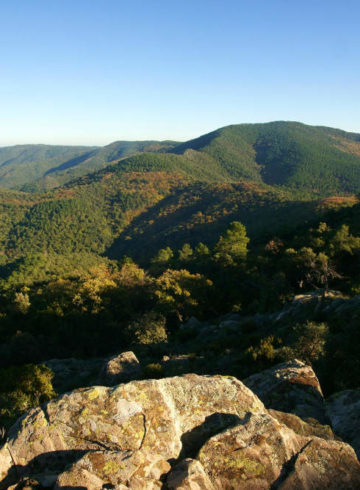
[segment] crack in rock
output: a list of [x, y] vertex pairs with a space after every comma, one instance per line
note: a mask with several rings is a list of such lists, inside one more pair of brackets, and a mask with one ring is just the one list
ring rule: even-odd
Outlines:
[[51, 424], [50, 417], [47, 408], [47, 404], [45, 404], [40, 407], [42, 412], [43, 412], [44, 417], [49, 427]]
[[139, 447], [138, 450], [141, 450], [143, 446], [147, 433], [146, 420], [146, 415], [142, 413], [143, 419], [144, 434], [143, 436]]
[[288, 477], [295, 469], [295, 465], [298, 458], [303, 452], [313, 441], [309, 440], [304, 446], [287, 461], [283, 464], [281, 472], [279, 476], [272, 484], [270, 488], [270, 490], [277, 490], [280, 486], [281, 484], [285, 482]]

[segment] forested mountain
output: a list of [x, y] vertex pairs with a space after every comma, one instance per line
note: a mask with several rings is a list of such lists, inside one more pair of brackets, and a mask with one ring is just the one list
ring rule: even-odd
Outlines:
[[294, 122], [274, 122], [265, 124], [248, 124], [228, 126], [175, 147], [172, 151], [185, 156], [191, 152], [200, 152], [212, 158], [218, 163], [229, 178], [236, 179], [243, 178], [260, 181], [272, 185], [286, 186], [316, 193], [357, 192], [360, 182], [360, 135], [329, 128], [309, 126]]
[[360, 135], [326, 127], [314, 127], [295, 122], [280, 122], [260, 124], [245, 124], [228, 126], [184, 143], [178, 143], [170, 141], [118, 141], [101, 148], [91, 147], [63, 147], [40, 145], [29, 145], [0, 148], [0, 185], [30, 191], [47, 190], [64, 184], [75, 178], [102, 168], [137, 153], [137, 158], [123, 161], [124, 168], [140, 171], [149, 170], [176, 170], [200, 180], [211, 182], [234, 182], [245, 179], [321, 195], [329, 195], [337, 193], [356, 193], [360, 184]]
[[[316, 217], [320, 217], [331, 209], [352, 206], [358, 201], [352, 196], [338, 198], [310, 199], [272, 188], [261, 183], [242, 181], [244, 182], [221, 184], [191, 184], [173, 192], [153, 206], [133, 219], [107, 252], [108, 256], [115, 259], [127, 254], [144, 264], [159, 249], [166, 246], [180, 248], [185, 241], [194, 247], [201, 240], [212, 247], [220, 234], [231, 221], [238, 220], [245, 224], [248, 234], [253, 241], [263, 240], [276, 234], [292, 234], [300, 224], [307, 223]], [[146, 237], [146, 247], [144, 247], [144, 237]]]
[[[230, 126], [183, 144], [168, 142], [117, 142], [102, 148], [82, 148], [33, 146], [2, 149], [2, 169], [11, 168], [27, 180], [27, 169], [40, 169], [39, 160], [44, 165], [53, 165], [44, 172], [46, 177], [25, 186], [33, 190], [83, 172], [87, 174], [49, 192], [0, 191], [0, 247], [5, 276], [12, 270], [22, 266], [18, 261], [32, 254], [55, 254], [58, 258], [47, 262], [63, 272], [76, 254], [79, 265], [96, 263], [100, 254], [116, 260], [126, 255], [146, 263], [162, 247], [180, 247], [185, 241], [194, 246], [200, 241], [212, 247], [219, 235], [231, 221], [238, 220], [245, 224], [252, 240], [295, 229], [297, 225], [322, 214], [329, 208], [353, 205], [357, 200], [350, 196], [330, 199], [323, 197], [330, 193], [345, 193], [358, 191], [357, 173], [360, 148], [359, 136], [334, 129], [309, 127], [298, 123], [278, 123]], [[94, 169], [105, 166], [107, 161], [112, 164], [91, 174]]]

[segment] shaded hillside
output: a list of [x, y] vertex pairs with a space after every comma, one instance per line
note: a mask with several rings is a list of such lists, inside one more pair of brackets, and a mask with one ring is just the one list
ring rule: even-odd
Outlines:
[[156, 203], [182, 182], [178, 174], [150, 172], [145, 175], [140, 173], [122, 173], [118, 175], [114, 172], [109, 171], [100, 173], [93, 177], [80, 179], [70, 186], [41, 194], [31, 194], [9, 191], [2, 194], [0, 202], [1, 217], [3, 218], [1, 239], [2, 253], [10, 257], [17, 257], [32, 252], [52, 251], [59, 254], [83, 251], [102, 253], [105, 249], [121, 231], [139, 212]]
[[[193, 246], [201, 241], [208, 245], [213, 246], [219, 235], [232, 220], [240, 221], [246, 225], [249, 236], [253, 239], [292, 230], [301, 223], [305, 223], [316, 216], [321, 216], [331, 205], [324, 201], [305, 200], [288, 192], [275, 189], [259, 183], [245, 182], [218, 184], [193, 183], [172, 193], [134, 219], [107, 252], [111, 258], [119, 258], [124, 255], [128, 255], [138, 260], [145, 262], [155, 254], [158, 249], [168, 246], [178, 248], [186, 241]], [[352, 205], [355, 201], [351, 198], [346, 198], [337, 204], [341, 206]], [[146, 237], [146, 247], [144, 247], [144, 237]]]
[[108, 169], [83, 178], [68, 186], [44, 194], [29, 194], [11, 191], [2, 192], [0, 196], [0, 214], [1, 218], [0, 235], [0, 276], [12, 284], [26, 284], [49, 277], [52, 273], [67, 276], [75, 270], [84, 270], [104, 260], [101, 256], [120, 260], [125, 254], [146, 263], [164, 246], [179, 248], [187, 242], [195, 246], [200, 240], [211, 247], [231, 221], [240, 220], [245, 224], [253, 243], [286, 232], [292, 236], [300, 225], [316, 217], [323, 216], [327, 209], [334, 207], [351, 206], [357, 201], [352, 198], [329, 199], [317, 201], [301, 200], [286, 192], [255, 183], [219, 184], [194, 183], [177, 173], [160, 171], [138, 172], [120, 172], [115, 165]]
[[84, 177], [66, 186], [47, 193], [29, 193], [7, 190], [0, 191], [0, 262], [3, 266], [0, 271], [0, 277], [4, 278], [14, 276], [12, 282], [18, 284], [31, 282], [35, 278], [43, 278], [52, 272], [67, 275], [76, 269], [85, 269], [99, 262], [100, 257], [136, 216], [157, 203], [176, 189], [189, 182], [176, 172], [121, 172], [117, 166], [110, 166], [109, 169]]

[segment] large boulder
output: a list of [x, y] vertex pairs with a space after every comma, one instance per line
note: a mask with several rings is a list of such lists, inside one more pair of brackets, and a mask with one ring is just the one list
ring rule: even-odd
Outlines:
[[100, 386], [78, 389], [29, 412], [10, 429], [8, 441], [0, 450], [0, 489], [23, 488], [25, 482], [33, 481], [44, 487], [57, 489], [66, 488], [154, 490], [166, 487], [173, 490], [268, 489], [272, 488], [291, 489], [347, 489], [360, 488], [360, 465], [352, 448], [344, 442], [332, 440], [324, 429], [279, 412], [266, 410], [260, 399], [236, 378], [224, 376], [200, 376], [193, 375], [155, 380], [133, 381], [113, 388]]
[[315, 419], [323, 424], [327, 422], [325, 411], [324, 399], [319, 381], [315, 373], [311, 367], [298, 360], [294, 360], [279, 364], [265, 371], [251, 376], [244, 380], [244, 384], [257, 394], [267, 408], [270, 408], [284, 412], [293, 413], [304, 419]]
[[[90, 453], [102, 451], [116, 453], [116, 484], [125, 484], [133, 472], [145, 478], [151, 477], [154, 466], [159, 471], [165, 471], [167, 461], [194, 454], [209, 437], [243, 419], [248, 412], [264, 412], [265, 408], [258, 398], [239, 381], [232, 377], [189, 375], [158, 380], [134, 381], [114, 388], [98, 387], [76, 390], [31, 411], [27, 416], [23, 417], [10, 429], [8, 441], [0, 451], [0, 475], [3, 480], [0, 488], [6, 488], [18, 478], [46, 473], [47, 477], [62, 474], [66, 466], [80, 460], [87, 461], [93, 457]], [[92, 463], [90, 473], [106, 483], [112, 483], [104, 468], [107, 464], [106, 460], [103, 465]], [[82, 465], [72, 472], [76, 475], [85, 470]], [[85, 465], [86, 472], [90, 467]]]
[[360, 459], [360, 389], [355, 390], [348, 390], [332, 395], [326, 402], [326, 413], [331, 422], [334, 432], [344, 440], [352, 445]]
[[99, 374], [98, 383], [105, 386], [114, 386], [120, 383], [127, 382], [141, 378], [142, 374], [141, 366], [137, 358], [133, 352], [129, 351], [116, 355], [105, 361]]
[[336, 441], [328, 441], [315, 437], [302, 437], [267, 414], [248, 414], [247, 419], [238, 425], [210, 438], [201, 449], [198, 456], [199, 461], [216, 489], [239, 489], [254, 490], [275, 488], [292, 490], [319, 489], [351, 489], [360, 488], [360, 465], [352, 448], [344, 443]]

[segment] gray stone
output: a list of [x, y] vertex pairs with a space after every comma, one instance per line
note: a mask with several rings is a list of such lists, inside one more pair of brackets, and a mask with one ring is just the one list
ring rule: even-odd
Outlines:
[[137, 358], [133, 352], [129, 351], [112, 357], [105, 361], [99, 374], [98, 383], [105, 386], [113, 386], [124, 382], [128, 382], [142, 377], [142, 369]]
[[330, 420], [334, 432], [344, 440], [352, 445], [360, 459], [360, 389], [348, 390], [334, 394], [326, 402], [326, 413]]

